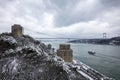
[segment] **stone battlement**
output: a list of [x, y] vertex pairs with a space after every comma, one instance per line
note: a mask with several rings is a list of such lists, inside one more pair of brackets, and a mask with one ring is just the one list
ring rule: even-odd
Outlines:
[[70, 48], [70, 44], [60, 44], [60, 50], [69, 50]]
[[64, 59], [66, 62], [72, 62], [73, 60], [73, 51], [74, 50], [70, 49], [70, 44], [61, 44], [60, 43], [59, 48], [57, 51], [57, 55]]
[[22, 37], [23, 35], [23, 27], [21, 25], [15, 24], [11, 27], [11, 32], [13, 36], [18, 37]]

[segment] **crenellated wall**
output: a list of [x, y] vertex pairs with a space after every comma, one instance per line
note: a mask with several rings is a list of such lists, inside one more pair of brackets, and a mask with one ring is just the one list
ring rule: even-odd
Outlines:
[[11, 27], [11, 32], [13, 36], [18, 37], [22, 37], [23, 35], [23, 27], [21, 25], [15, 24]]
[[57, 51], [57, 55], [64, 59], [66, 62], [72, 62], [73, 60], [73, 51], [70, 47], [70, 44], [60, 44], [59, 49]]

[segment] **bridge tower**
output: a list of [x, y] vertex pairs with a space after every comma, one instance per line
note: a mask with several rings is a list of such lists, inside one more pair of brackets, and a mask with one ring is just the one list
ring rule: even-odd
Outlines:
[[103, 33], [103, 39], [106, 39], [107, 37], [107, 33]]

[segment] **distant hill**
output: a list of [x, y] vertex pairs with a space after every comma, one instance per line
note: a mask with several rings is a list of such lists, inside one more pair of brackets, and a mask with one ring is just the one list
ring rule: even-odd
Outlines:
[[94, 39], [82, 39], [72, 40], [68, 42], [70, 43], [86, 43], [99, 44], [105, 44], [110, 45], [108, 44], [113, 45], [120, 45], [120, 37], [111, 37], [113, 38], [101, 39], [96, 39], [98, 38]]

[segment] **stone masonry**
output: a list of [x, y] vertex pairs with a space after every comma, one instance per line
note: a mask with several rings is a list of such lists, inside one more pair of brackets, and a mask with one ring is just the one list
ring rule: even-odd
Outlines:
[[22, 37], [23, 35], [23, 27], [21, 25], [15, 24], [11, 27], [11, 32], [13, 36], [18, 37]]
[[73, 60], [73, 51], [74, 50], [70, 49], [70, 44], [60, 44], [59, 49], [57, 51], [57, 55], [64, 59], [66, 62], [72, 62]]

